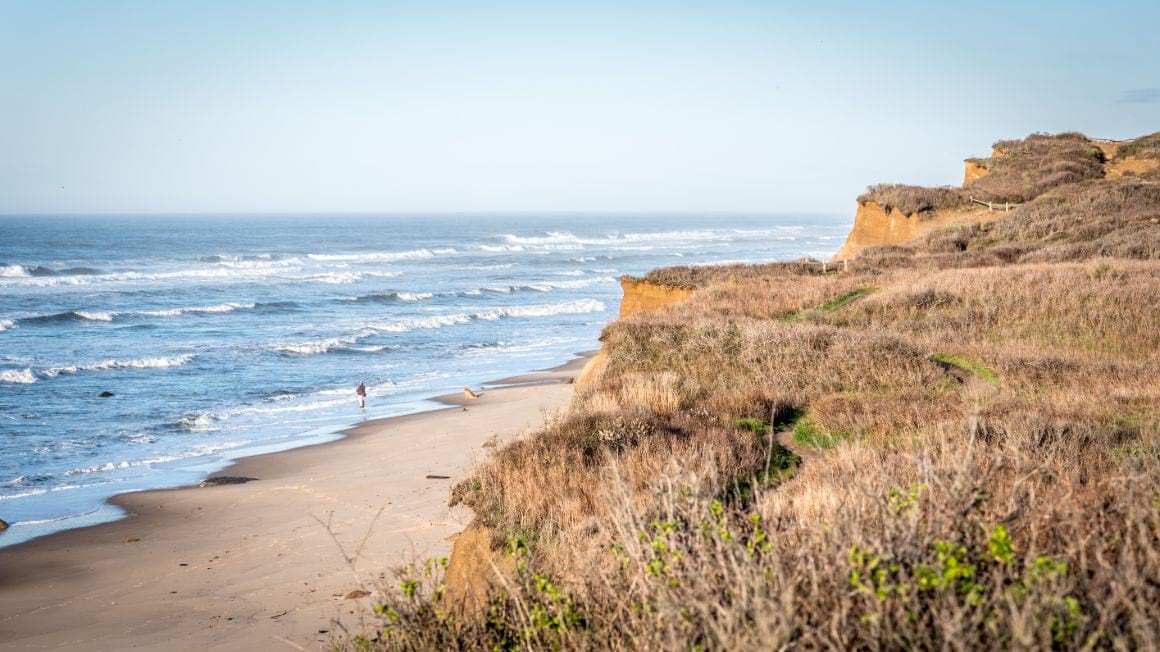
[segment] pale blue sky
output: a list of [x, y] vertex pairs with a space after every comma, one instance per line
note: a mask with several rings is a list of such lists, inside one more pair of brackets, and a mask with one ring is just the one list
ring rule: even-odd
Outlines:
[[987, 153], [990, 141], [1040, 131], [1081, 130], [1092, 136], [1122, 138], [1160, 130], [1160, 2], [748, 2], [721, 0], [710, 2], [367, 2], [0, 0], [0, 212], [645, 211], [844, 212], [867, 184], [882, 181], [945, 184], [961, 181], [961, 158]]

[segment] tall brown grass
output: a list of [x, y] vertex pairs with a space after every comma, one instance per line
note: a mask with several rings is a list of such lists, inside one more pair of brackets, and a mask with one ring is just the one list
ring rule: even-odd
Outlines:
[[1160, 160], [1160, 131], [1149, 135], [1138, 138], [1123, 144], [1116, 150], [1115, 159], [1132, 158]]
[[925, 187], [901, 184], [879, 184], [870, 187], [858, 199], [859, 203], [874, 202], [887, 211], [893, 208], [907, 215], [931, 211], [956, 208], [967, 203], [967, 199], [960, 189], [944, 187]]
[[999, 141], [994, 144], [995, 149], [1001, 151], [1001, 156], [992, 157], [987, 166], [989, 173], [967, 184], [965, 190], [975, 197], [986, 201], [1019, 202], [1028, 201], [1055, 187], [1090, 179], [1102, 178], [1104, 174], [1102, 152], [1082, 134], [1065, 133], [1056, 135], [1034, 134], [1022, 140]]

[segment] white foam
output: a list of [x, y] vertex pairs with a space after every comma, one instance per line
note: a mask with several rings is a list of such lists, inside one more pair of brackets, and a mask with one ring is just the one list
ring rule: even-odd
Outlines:
[[514, 244], [529, 245], [539, 245], [569, 243], [570, 244], [582, 242], [578, 237], [569, 232], [548, 232], [543, 236], [518, 236], [511, 234], [505, 234], [502, 236], [506, 242]]
[[[512, 234], [505, 234], [501, 237], [510, 245], [552, 250], [562, 250], [582, 248], [586, 245], [603, 246], [631, 243], [651, 242], [668, 244], [688, 242], [720, 241], [725, 242], [731, 241], [735, 232], [731, 233], [711, 230], [686, 230], [620, 234], [611, 233], [599, 238], [581, 238], [569, 232], [547, 232], [541, 236], [520, 236]], [[650, 250], [634, 247], [630, 250]]]
[[281, 268], [302, 265], [303, 261], [299, 258], [295, 257], [285, 259], [273, 260], [267, 255], [257, 259], [247, 258], [223, 260], [216, 263], [224, 268], [237, 269], [251, 269], [260, 270]]
[[495, 320], [503, 318], [517, 318], [544, 317], [563, 314], [579, 314], [605, 311], [605, 304], [592, 298], [537, 305], [498, 308], [467, 313], [459, 313], [408, 318], [390, 321], [373, 322], [346, 336], [332, 337], [305, 342], [279, 344], [274, 347], [276, 351], [298, 355], [318, 355], [342, 348], [358, 350], [370, 350], [354, 347], [360, 340], [382, 333], [402, 333], [424, 329], [435, 329], [469, 323], [474, 320]]
[[20, 370], [6, 370], [0, 371], [0, 382], [16, 384], [29, 384], [37, 382], [37, 379], [30, 368]]
[[587, 287], [598, 284], [613, 283], [617, 280], [610, 276], [603, 276], [576, 280], [572, 281], [551, 281], [530, 285], [534, 289], [539, 289], [542, 287], [564, 289], [575, 289]]
[[97, 311], [81, 311], [77, 310], [72, 312], [83, 319], [94, 321], [98, 321], [111, 322], [116, 314], [120, 314], [115, 312]]
[[0, 319], [0, 332], [16, 327], [16, 323], [14, 320], [6, 319]]
[[115, 314], [128, 314], [145, 316], [168, 317], [180, 316], [184, 314], [199, 313], [211, 314], [226, 313], [232, 312], [236, 310], [253, 309], [258, 304], [252, 303], [226, 303], [222, 304], [209, 306], [199, 306], [158, 310], [151, 310], [128, 313], [112, 313]]
[[484, 271], [491, 270], [500, 270], [513, 268], [517, 263], [502, 263], [504, 264], [480, 265], [469, 265], [456, 267], [455, 269]]
[[[238, 416], [269, 415], [308, 412], [350, 405], [356, 400], [353, 387], [344, 386], [316, 391], [302, 396], [290, 394], [278, 396], [262, 405], [245, 407], [233, 410], [217, 418], [223, 420]], [[367, 387], [368, 395], [373, 396], [381, 395], [396, 387], [394, 382], [387, 380], [385, 382]], [[302, 398], [302, 402], [294, 402]]]
[[457, 249], [449, 248], [442, 248], [430, 249], [425, 248], [421, 249], [399, 252], [372, 252], [356, 254], [308, 254], [308, 258], [318, 261], [335, 261], [361, 263], [392, 262], [402, 260], [425, 259], [434, 257], [438, 255], [448, 255], [457, 253]]
[[483, 291], [508, 294], [522, 290], [529, 290], [539, 292], [549, 292], [555, 289], [577, 289], [599, 284], [612, 283], [617, 280], [609, 276], [603, 276], [567, 281], [544, 281], [519, 285], [499, 286], [489, 286], [465, 292], [465, 294], [478, 295]]
[[372, 324], [367, 328], [373, 331], [400, 333], [423, 329], [433, 329], [468, 323], [472, 319], [472, 315], [460, 313], [459, 314], [441, 315], [426, 317], [404, 319], [391, 322], [380, 322]]
[[[85, 475], [176, 461], [199, 457], [244, 446], [253, 442], [248, 440], [240, 441], [227, 441], [200, 447], [180, 453], [156, 456], [142, 459], [130, 460], [124, 460], [71, 469], [62, 474], [66, 476]], [[75, 487], [65, 486], [63, 487], [55, 487], [49, 490], [54, 491]]]
[[8, 265], [6, 266], [0, 266], [0, 277], [28, 277], [30, 276], [25, 268], [20, 265]]
[[512, 245], [477, 245], [477, 249], [490, 253], [518, 252], [522, 252], [526, 251], [526, 248], [520, 245]]
[[339, 347], [353, 344], [358, 339], [354, 338], [328, 338], [304, 343], [283, 345], [276, 348], [280, 352], [298, 355], [315, 355], [325, 353]]
[[399, 272], [381, 272], [367, 271], [365, 272], [333, 272], [313, 274], [302, 276], [289, 277], [290, 280], [316, 282], [332, 284], [351, 284], [359, 281], [365, 278], [393, 278], [402, 274]]
[[93, 275], [6, 278], [0, 286], [39, 287], [51, 287], [65, 285], [85, 285], [102, 283], [188, 280], [197, 281], [231, 280], [240, 281], [265, 279], [300, 270], [300, 267], [263, 264], [253, 268], [221, 266], [194, 268], [152, 273], [136, 272], [123, 272]]
[[507, 307], [478, 312], [473, 315], [476, 319], [493, 320], [507, 317], [522, 318], [551, 316], [565, 314], [581, 314], [605, 311], [605, 305], [601, 302], [592, 298], [572, 301], [558, 302], [550, 304]]
[[166, 368], [184, 365], [196, 358], [196, 354], [182, 354], [177, 356], [122, 360], [112, 359], [90, 364], [62, 366], [49, 368], [39, 371], [39, 375], [48, 378], [54, 378], [62, 374], [74, 374], [87, 371], [95, 371], [129, 369], [147, 369]]
[[413, 293], [407, 292], [397, 292], [396, 295], [400, 300], [411, 302], [426, 300], [434, 297], [434, 293], [428, 292]]

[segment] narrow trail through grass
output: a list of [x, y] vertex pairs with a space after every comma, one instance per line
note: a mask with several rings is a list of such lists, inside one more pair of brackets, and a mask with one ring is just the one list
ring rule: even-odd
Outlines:
[[968, 357], [941, 353], [931, 354], [930, 359], [949, 371], [956, 369], [971, 375], [996, 387], [1000, 386], [998, 376], [993, 370], [979, 362]]
[[781, 321], [788, 322], [796, 322], [813, 312], [822, 313], [833, 312], [846, 306], [855, 301], [864, 297], [877, 290], [877, 287], [868, 285], [859, 287], [854, 290], [829, 301], [809, 309], [804, 309], [783, 317]]

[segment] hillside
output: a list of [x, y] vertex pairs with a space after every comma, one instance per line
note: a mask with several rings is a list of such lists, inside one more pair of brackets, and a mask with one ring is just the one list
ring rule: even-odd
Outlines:
[[[445, 593], [438, 564], [403, 572], [402, 587], [378, 607], [377, 644], [387, 649], [528, 648], [604, 649], [951, 648], [1154, 649], [1160, 643], [1160, 329], [1160, 133], [1117, 144], [1063, 134], [997, 142], [991, 158], [969, 160], [964, 188], [873, 187], [861, 198], [848, 271], [804, 262], [660, 269], [625, 285], [639, 296], [666, 297], [625, 313], [602, 333], [601, 368], [578, 387], [571, 408], [531, 435], [502, 447], [452, 494], [476, 513], [472, 560], [452, 559], [452, 567], [475, 567], [475, 586], [497, 587], [471, 606]], [[1009, 212], [972, 207], [971, 199], [1016, 204]]]
[[[1022, 140], [997, 141], [993, 146], [991, 157], [965, 160], [964, 186], [956, 188], [928, 188], [898, 184], [884, 184], [871, 187], [859, 198], [854, 227], [834, 261], [859, 257], [869, 247], [904, 244], [928, 234], [945, 233], [963, 225], [981, 226], [1002, 219], [1009, 209], [1013, 214], [1007, 224], [1018, 224], [1029, 220], [1024, 215], [1041, 211], [1047, 204], [1097, 202], [1105, 228], [1107, 214], [1123, 209], [1147, 205], [1155, 196], [1119, 199], [1119, 193], [1148, 194], [1150, 184], [1160, 180], [1160, 133], [1129, 141], [1092, 140], [1080, 134], [1067, 133], [1052, 136], [1036, 134]], [[1084, 208], [1064, 208], [1064, 212], [1086, 215]], [[991, 203], [991, 208], [971, 200]]]

